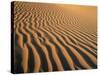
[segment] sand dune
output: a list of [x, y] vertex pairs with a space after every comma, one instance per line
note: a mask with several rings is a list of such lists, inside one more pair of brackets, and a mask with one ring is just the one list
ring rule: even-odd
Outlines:
[[[69, 5], [63, 4], [52, 4], [40, 3], [18, 2], [14, 2], [14, 18], [15, 46], [15, 71], [16, 73], [25, 72], [39, 72], [58, 71], [71, 70], [86, 69], [90, 69], [97, 68], [97, 38], [96, 22], [96, 7], [90, 6]], [[17, 55], [19, 54], [20, 56]]]

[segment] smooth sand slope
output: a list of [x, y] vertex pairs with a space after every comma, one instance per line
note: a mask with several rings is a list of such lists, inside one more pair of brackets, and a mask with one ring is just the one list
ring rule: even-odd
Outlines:
[[96, 19], [97, 14], [96, 9], [98, 8], [91, 6], [83, 6], [73, 5], [55, 4], [35, 3], [18, 2], [14, 2], [14, 29], [15, 35], [14, 33], [15, 39], [14, 37], [15, 41], [15, 61], [14, 59], [15, 65], [15, 71], [16, 73], [31, 72], [41, 72], [56, 71], [71, 70], [88, 69], [97, 68], [97, 38], [96, 23], [97, 25]]

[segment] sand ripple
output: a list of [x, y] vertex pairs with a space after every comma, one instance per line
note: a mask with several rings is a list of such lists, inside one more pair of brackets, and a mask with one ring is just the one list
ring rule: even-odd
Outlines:
[[[15, 71], [18, 72], [39, 72], [58, 71], [68, 70], [83, 69], [89, 69], [96, 68], [97, 66], [97, 48], [96, 21], [96, 7], [83, 6], [65, 5], [52, 4], [36, 3], [15, 2], [14, 2], [14, 20], [15, 40], [15, 64], [16, 66]], [[18, 53], [20, 53], [21, 62], [19, 64]], [[18, 70], [21, 66], [23, 68], [19, 70]]]

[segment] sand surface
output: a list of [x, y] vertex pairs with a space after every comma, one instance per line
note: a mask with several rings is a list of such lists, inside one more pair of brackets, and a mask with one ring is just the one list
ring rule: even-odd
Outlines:
[[97, 8], [92, 6], [84, 6], [74, 5], [60, 4], [56, 4], [36, 3], [16, 2], [14, 2], [14, 25], [15, 47], [15, 57], [14, 55], [15, 61], [14, 59], [15, 65], [15, 71], [16, 73], [25, 72], [43, 72], [56, 71], [73, 70], [86, 69], [90, 69], [97, 68], [97, 22], [97, 11], [96, 13]]

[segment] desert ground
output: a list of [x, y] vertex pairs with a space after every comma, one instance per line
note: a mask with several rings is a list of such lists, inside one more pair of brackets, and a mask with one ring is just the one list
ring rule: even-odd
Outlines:
[[14, 28], [14, 42], [15, 40], [14, 47], [14, 64], [15, 69], [14, 69], [16, 73], [21, 73], [40, 72], [45, 72], [60, 71], [73, 70], [92, 69], [96, 69], [97, 67], [97, 7], [95, 6], [85, 6], [79, 5], [63, 4], [43, 3], [20, 2], [14, 2], [14, 25], [12, 25]]

